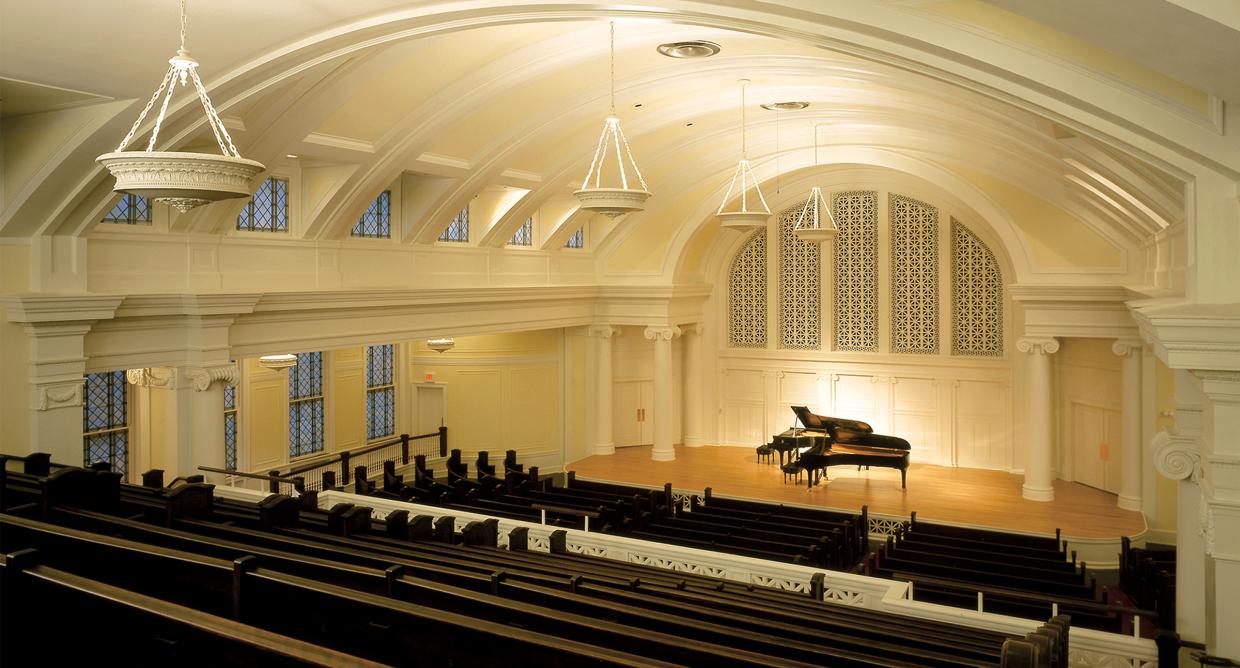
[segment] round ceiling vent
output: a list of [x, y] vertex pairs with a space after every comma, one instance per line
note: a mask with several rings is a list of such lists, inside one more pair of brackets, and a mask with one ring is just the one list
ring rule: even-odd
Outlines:
[[721, 49], [717, 43], [701, 40], [675, 42], [662, 44], [657, 47], [658, 52], [668, 57], [685, 59], [710, 57], [719, 53]]
[[810, 106], [810, 103], [805, 101], [786, 101], [784, 102], [777, 102], [764, 104], [760, 105], [763, 109], [775, 111], [784, 111], [801, 110]]

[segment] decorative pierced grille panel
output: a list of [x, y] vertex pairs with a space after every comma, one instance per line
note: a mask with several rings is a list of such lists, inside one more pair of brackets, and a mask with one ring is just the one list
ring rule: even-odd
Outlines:
[[565, 245], [566, 248], [580, 249], [584, 248], [584, 227], [577, 230], [572, 236], [570, 236]]
[[889, 214], [891, 234], [892, 353], [937, 354], [939, 349], [938, 330], [939, 319], [938, 260], [938, 209], [926, 203], [889, 192]]
[[507, 245], [524, 246], [532, 246], [532, 217], [530, 217], [517, 229], [512, 238]]
[[444, 242], [457, 242], [464, 243], [469, 241], [469, 207], [467, 206], [457, 213], [449, 224], [441, 233], [438, 240]]
[[1003, 356], [1003, 278], [998, 262], [987, 245], [962, 223], [952, 218], [952, 265], [953, 355]]
[[821, 329], [820, 290], [820, 244], [803, 241], [794, 234], [794, 229], [802, 207], [796, 206], [781, 213], [779, 217], [779, 281], [780, 347], [786, 349], [816, 350], [820, 348]]
[[289, 433], [290, 459], [324, 450], [324, 409], [322, 375], [322, 353], [318, 352], [298, 353], [297, 364], [289, 369]]
[[86, 374], [84, 391], [83, 414], [84, 465], [100, 462], [110, 462], [113, 471], [126, 475], [128, 437], [126, 384], [125, 371], [117, 371]]
[[374, 238], [391, 238], [391, 191], [384, 191], [373, 201], [359, 219], [352, 231], [351, 235], [355, 237]]
[[288, 180], [273, 177], [266, 179], [239, 215], [236, 230], [280, 232], [288, 230]]
[[366, 350], [367, 360], [367, 394], [366, 399], [367, 439], [375, 439], [395, 434], [394, 344], [386, 344], [377, 346], [368, 346]]
[[237, 386], [225, 384], [224, 389], [224, 422], [225, 468], [231, 471], [236, 471], [237, 465]]
[[758, 229], [750, 238], [733, 260], [729, 276], [729, 346], [743, 348], [764, 348], [766, 344], [766, 230]]
[[130, 224], [149, 224], [151, 220], [151, 209], [149, 200], [139, 195], [129, 194], [123, 194], [111, 211], [103, 218], [102, 222], [107, 223]]
[[837, 193], [833, 197], [833, 210], [839, 231], [836, 242], [835, 261], [835, 337], [837, 350], [874, 352], [878, 350], [876, 227], [876, 191], [850, 191]]

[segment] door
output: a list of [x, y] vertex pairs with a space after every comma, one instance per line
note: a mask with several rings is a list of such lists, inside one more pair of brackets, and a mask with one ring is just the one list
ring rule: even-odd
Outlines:
[[446, 423], [446, 387], [442, 385], [428, 384], [417, 384], [415, 395], [415, 419], [416, 429], [415, 434], [424, 434], [436, 432], [440, 426]]
[[616, 447], [641, 445], [653, 444], [652, 423], [653, 417], [649, 408], [652, 404], [653, 384], [649, 381], [623, 381], [614, 383], [613, 392], [613, 433]]
[[1121, 427], [1119, 411], [1073, 402], [1071, 411], [1072, 433], [1073, 476], [1076, 482], [1117, 494], [1120, 485]]

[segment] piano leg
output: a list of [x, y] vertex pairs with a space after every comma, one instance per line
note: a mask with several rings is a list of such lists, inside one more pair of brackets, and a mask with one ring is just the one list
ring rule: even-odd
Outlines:
[[901, 470], [902, 485], [902, 489], [906, 489], [906, 476], [907, 470], [903, 468]]

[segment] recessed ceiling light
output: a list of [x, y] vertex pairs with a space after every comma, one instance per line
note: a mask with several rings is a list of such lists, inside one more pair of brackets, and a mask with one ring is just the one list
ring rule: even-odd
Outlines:
[[635, 108], [639, 108], [643, 106], [643, 103], [636, 103], [632, 106]]
[[810, 102], [800, 101], [786, 101], [784, 102], [777, 102], [764, 104], [760, 105], [763, 109], [775, 111], [782, 111], [801, 110], [810, 106]]
[[295, 154], [286, 154], [286, 158], [293, 159], [297, 159], [299, 156]]
[[689, 122], [684, 125], [687, 127], [691, 127], [695, 124], [693, 122]]
[[666, 56], [674, 58], [701, 58], [708, 57], [718, 54], [721, 49], [717, 43], [701, 40], [675, 42], [662, 44], [657, 47], [658, 52]]

